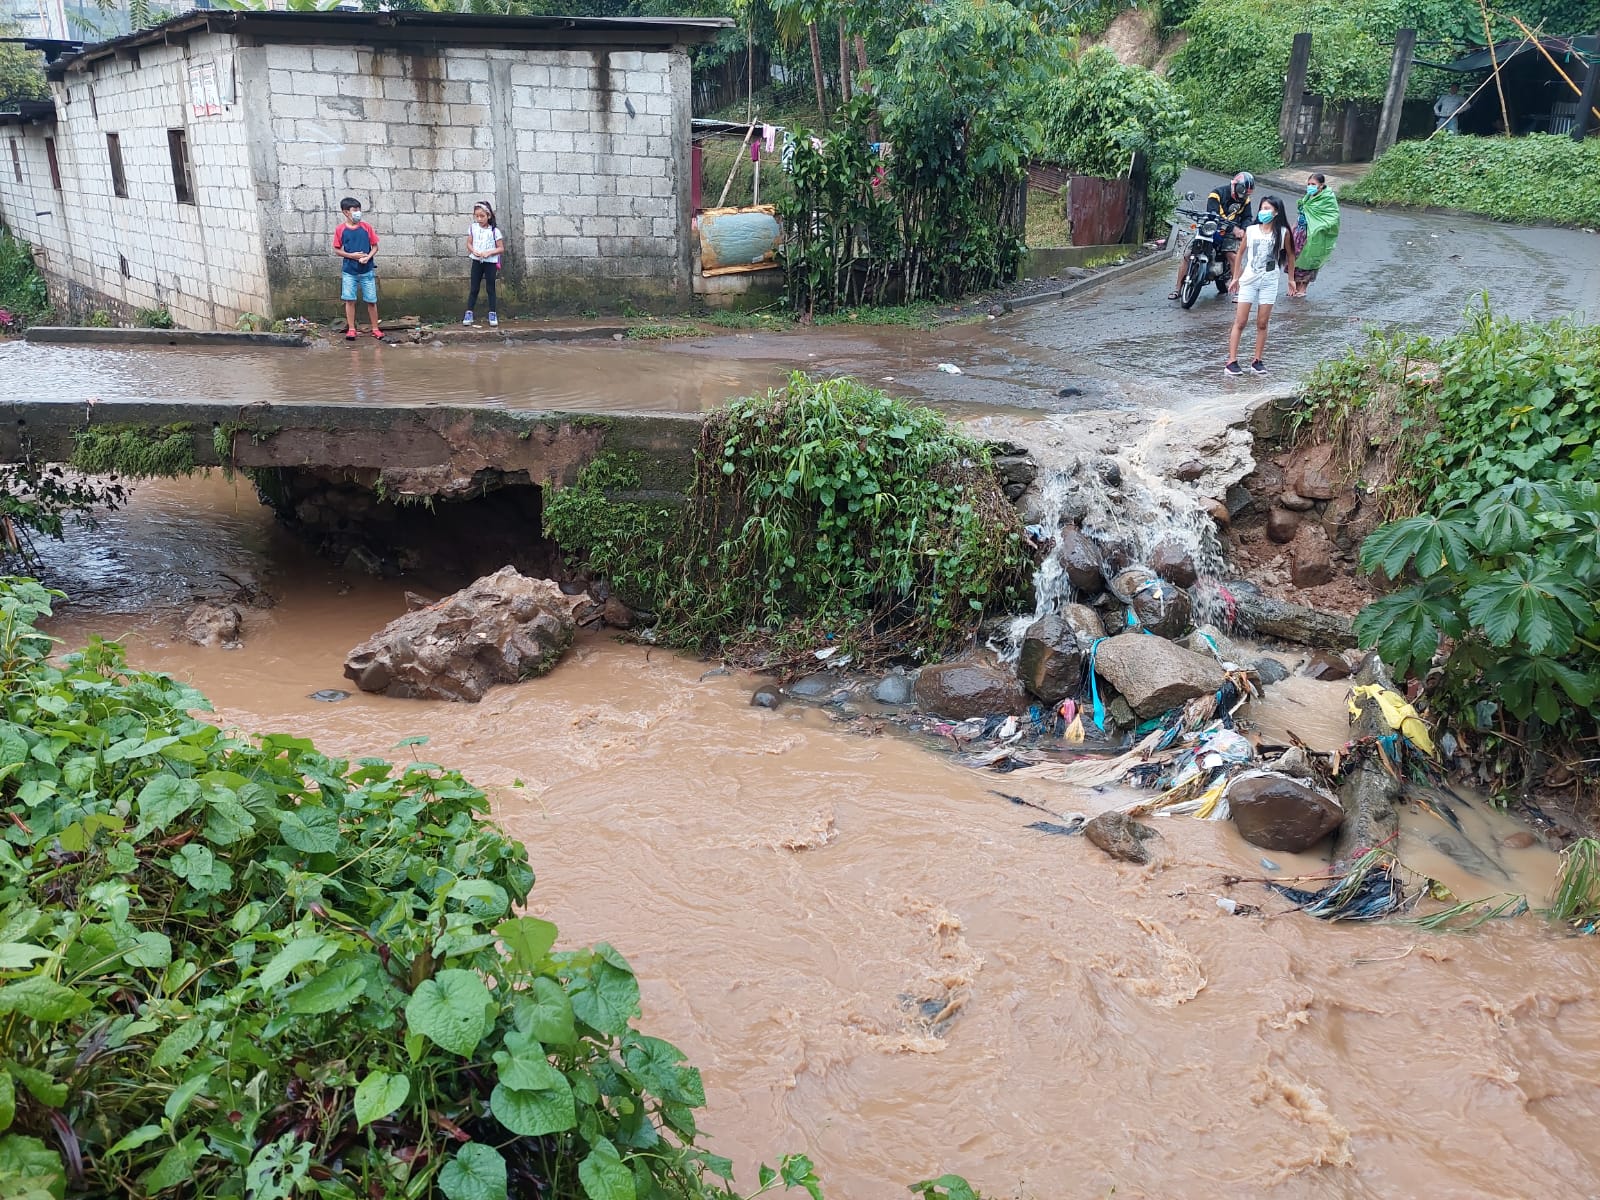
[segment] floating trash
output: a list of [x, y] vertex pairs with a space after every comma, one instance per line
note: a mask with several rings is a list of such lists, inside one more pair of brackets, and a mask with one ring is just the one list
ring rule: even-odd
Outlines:
[[311, 693], [308, 698], [314, 701], [332, 703], [341, 701], [350, 697], [351, 693], [347, 691], [335, 689], [323, 689]]

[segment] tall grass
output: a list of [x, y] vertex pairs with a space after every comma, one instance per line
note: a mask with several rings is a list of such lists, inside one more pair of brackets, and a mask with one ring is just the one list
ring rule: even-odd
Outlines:
[[18, 328], [36, 322], [51, 310], [45, 282], [34, 263], [31, 249], [28, 244], [14, 237], [8, 229], [0, 225], [0, 310], [5, 310], [10, 318], [0, 317], [0, 327]]

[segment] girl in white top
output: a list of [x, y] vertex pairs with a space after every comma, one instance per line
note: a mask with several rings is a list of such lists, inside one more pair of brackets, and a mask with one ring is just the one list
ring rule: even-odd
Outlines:
[[473, 207], [473, 221], [469, 226], [466, 243], [471, 262], [471, 275], [468, 307], [464, 315], [463, 324], [471, 326], [481, 283], [486, 286], [489, 307], [488, 324], [493, 327], [498, 325], [496, 306], [496, 280], [504, 247], [503, 237], [495, 222], [495, 215], [488, 201], [480, 201]]
[[1256, 374], [1265, 374], [1263, 358], [1272, 308], [1277, 298], [1280, 280], [1293, 272], [1295, 253], [1284, 204], [1277, 196], [1267, 196], [1258, 207], [1256, 224], [1247, 230], [1235, 253], [1229, 290], [1237, 294], [1236, 313], [1230, 335], [1227, 361], [1224, 370], [1227, 375], [1236, 376], [1243, 374], [1237, 360], [1239, 344], [1253, 304], [1256, 311], [1255, 357], [1250, 368]]

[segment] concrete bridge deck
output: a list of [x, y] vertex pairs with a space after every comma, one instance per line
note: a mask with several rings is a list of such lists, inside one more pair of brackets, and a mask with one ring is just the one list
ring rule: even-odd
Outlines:
[[0, 461], [72, 462], [77, 435], [91, 427], [137, 426], [149, 430], [177, 430], [190, 438], [195, 466], [329, 468], [386, 473], [403, 482], [399, 490], [419, 495], [465, 495], [484, 471], [540, 486], [570, 484], [581, 467], [603, 453], [625, 453], [638, 467], [645, 490], [681, 491], [691, 470], [701, 424], [693, 413], [549, 412], [464, 405], [396, 407], [360, 404], [107, 401], [92, 403], [11, 399], [0, 403]]

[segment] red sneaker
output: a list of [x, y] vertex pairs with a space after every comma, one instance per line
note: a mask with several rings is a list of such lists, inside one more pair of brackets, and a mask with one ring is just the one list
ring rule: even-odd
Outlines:
[[345, 336], [345, 340], [354, 342], [357, 338], [357, 332], [353, 327], [347, 330]]
[[383, 340], [385, 336], [381, 329], [375, 328], [371, 331], [371, 335], [376, 339]]

